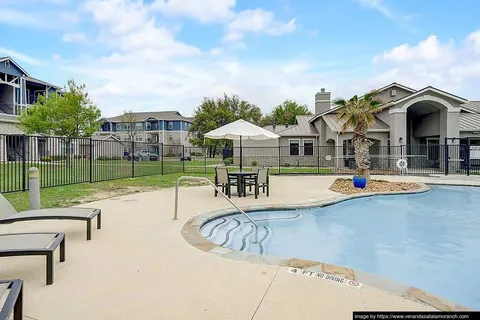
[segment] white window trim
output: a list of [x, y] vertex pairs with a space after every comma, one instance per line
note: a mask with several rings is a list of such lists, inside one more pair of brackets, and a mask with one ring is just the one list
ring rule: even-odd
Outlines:
[[[311, 142], [312, 144], [312, 148], [316, 148], [315, 147], [315, 140], [313, 139], [304, 139], [302, 140], [303, 152], [303, 156], [305, 156], [305, 142]], [[314, 156], [314, 149], [313, 150], [313, 154], [311, 155], [307, 155], [310, 156]]]
[[168, 125], [168, 129], [173, 129], [174, 125], [173, 126], [173, 121], [169, 121], [167, 125]]
[[301, 143], [301, 139], [291, 139], [287, 140], [289, 141], [289, 156], [297, 156], [297, 155], [292, 155], [291, 152], [291, 142], [295, 141], [298, 142], [298, 154], [299, 152], [298, 156], [301, 156], [300, 155], [300, 149]]

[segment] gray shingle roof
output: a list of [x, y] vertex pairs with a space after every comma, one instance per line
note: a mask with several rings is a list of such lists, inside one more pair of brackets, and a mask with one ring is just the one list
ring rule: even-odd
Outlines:
[[[325, 121], [328, 127], [334, 132], [342, 132], [342, 126], [344, 125], [345, 121], [346, 120], [341, 120], [339, 119], [337, 114], [327, 114], [321, 117], [325, 120]], [[388, 132], [390, 129], [388, 125], [384, 122], [377, 118], [375, 118], [374, 122], [371, 128], [367, 129], [371, 132]], [[351, 129], [344, 131], [347, 132], [353, 132], [353, 129], [349, 128]]]
[[459, 113], [459, 130], [462, 131], [480, 131], [480, 114], [463, 113]]
[[319, 135], [314, 125], [310, 124], [309, 121], [312, 116], [310, 115], [305, 115], [303, 116], [298, 116], [296, 117], [297, 123], [297, 125], [289, 126], [289, 127], [279, 131], [275, 132], [276, 133], [281, 136], [315, 136]]
[[461, 108], [464, 108], [468, 110], [476, 113], [480, 113], [480, 101], [470, 101], [466, 103], [460, 105]]
[[[136, 121], [144, 121], [149, 118], [153, 118], [159, 120], [172, 121], [177, 120], [181, 120], [191, 122], [193, 121], [193, 117], [186, 117], [182, 116], [179, 112], [175, 111], [160, 111], [158, 112], [135, 112], [131, 113], [135, 116]], [[113, 122], [122, 122], [122, 115], [117, 116], [103, 119]]]
[[272, 125], [268, 125], [263, 127], [265, 129], [272, 132], [277, 133], [286, 129], [287, 127], [284, 125], [275, 125], [275, 127]]

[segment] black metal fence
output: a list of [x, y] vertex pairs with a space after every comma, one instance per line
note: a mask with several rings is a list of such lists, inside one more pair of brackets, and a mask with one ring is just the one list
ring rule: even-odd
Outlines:
[[[0, 192], [28, 191], [28, 171], [31, 166], [40, 169], [40, 187], [49, 187], [80, 183], [95, 182], [152, 175], [161, 175], [173, 173], [213, 174], [217, 166], [225, 164], [236, 170], [240, 165], [240, 153], [242, 157], [242, 168], [247, 169], [253, 166], [270, 167], [271, 174], [354, 174], [356, 167], [353, 149], [347, 147], [319, 146], [243, 147], [241, 153], [239, 148], [224, 150], [217, 150], [215, 156], [203, 148], [132, 141], [120, 141], [111, 137], [104, 140], [85, 138], [44, 137], [21, 135], [0, 135]], [[452, 145], [413, 145], [393, 147], [385, 146], [375, 146], [370, 149], [371, 169], [372, 174], [400, 174], [397, 162], [404, 158], [408, 164], [407, 173], [417, 175], [440, 174], [480, 174], [480, 146], [450, 144]]]

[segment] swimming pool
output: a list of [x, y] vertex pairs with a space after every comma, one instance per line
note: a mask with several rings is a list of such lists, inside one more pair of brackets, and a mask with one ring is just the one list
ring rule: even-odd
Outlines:
[[429, 192], [418, 194], [381, 196], [353, 199], [330, 206], [298, 210], [261, 211], [249, 213], [259, 225], [259, 243], [254, 243], [254, 227], [244, 216], [237, 214], [216, 218], [201, 226], [201, 232], [204, 237], [219, 245], [242, 251], [276, 256], [301, 258], [345, 266], [391, 279], [404, 284], [418, 287], [431, 293], [475, 309], [480, 309], [480, 245], [480, 187], [433, 187]]

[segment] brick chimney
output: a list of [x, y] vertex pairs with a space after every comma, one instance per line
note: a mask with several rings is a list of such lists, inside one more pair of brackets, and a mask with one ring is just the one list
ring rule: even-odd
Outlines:
[[315, 94], [315, 114], [319, 114], [324, 112], [330, 109], [331, 103], [331, 92], [326, 92], [324, 87], [320, 91]]

